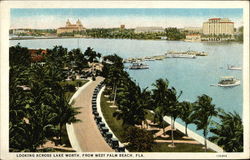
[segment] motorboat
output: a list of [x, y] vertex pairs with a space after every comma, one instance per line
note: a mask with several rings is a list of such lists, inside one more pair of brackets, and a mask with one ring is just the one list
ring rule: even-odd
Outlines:
[[228, 65], [228, 70], [243, 70], [241, 69], [243, 68], [239, 67], [232, 65]]
[[225, 77], [221, 77], [221, 79], [218, 83], [218, 86], [223, 87], [231, 87], [235, 86], [240, 85], [240, 80], [239, 80], [232, 76], [223, 76]]
[[132, 64], [129, 68], [130, 69], [136, 70], [139, 69], [149, 69], [149, 66], [146, 64], [141, 63], [137, 62], [133, 63]]

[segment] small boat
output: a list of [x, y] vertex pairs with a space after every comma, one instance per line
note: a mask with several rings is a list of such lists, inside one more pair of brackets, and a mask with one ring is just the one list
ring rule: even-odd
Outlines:
[[136, 70], [139, 69], [149, 69], [149, 66], [146, 64], [141, 63], [137, 62], [133, 63], [132, 64], [129, 68], [130, 69]]
[[228, 70], [242, 70], [242, 68], [240, 67], [235, 66], [231, 65], [228, 65]]
[[224, 76], [226, 77], [221, 77], [221, 79], [218, 83], [218, 86], [223, 87], [231, 87], [235, 86], [240, 85], [240, 80], [237, 79], [232, 76]]

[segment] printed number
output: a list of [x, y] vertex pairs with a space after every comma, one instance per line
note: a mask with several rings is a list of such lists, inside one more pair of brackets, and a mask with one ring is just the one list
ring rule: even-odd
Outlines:
[[216, 157], [227, 157], [227, 155], [221, 154], [220, 155], [216, 155]]

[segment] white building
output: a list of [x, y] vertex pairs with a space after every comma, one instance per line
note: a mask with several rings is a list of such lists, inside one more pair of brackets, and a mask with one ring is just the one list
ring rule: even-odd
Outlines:
[[203, 29], [202, 27], [203, 34], [208, 35], [218, 35], [222, 34], [229, 35], [233, 35], [234, 33], [234, 22], [232, 22], [227, 18], [212, 18], [210, 19], [206, 22], [203, 23]]
[[137, 33], [151, 33], [164, 32], [165, 31], [164, 28], [160, 27], [136, 27], [134, 32]]
[[188, 34], [190, 35], [186, 35], [186, 37], [185, 41], [193, 42], [197, 42], [201, 41], [201, 35], [199, 34]]
[[13, 29], [13, 34], [16, 35], [24, 33], [24, 34], [28, 34], [29, 33], [29, 29]]

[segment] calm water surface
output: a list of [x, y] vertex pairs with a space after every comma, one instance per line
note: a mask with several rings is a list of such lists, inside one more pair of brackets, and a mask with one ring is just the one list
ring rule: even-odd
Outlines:
[[[186, 50], [203, 51], [208, 52], [208, 56], [198, 57], [195, 59], [177, 59], [171, 58], [160, 61], [151, 61], [147, 62], [150, 68], [146, 70], [127, 70], [131, 77], [143, 88], [147, 87], [152, 88], [152, 84], [159, 78], [167, 78], [172, 86], [176, 88], [178, 92], [183, 91], [183, 93], [179, 100], [185, 100], [193, 102], [202, 94], [206, 94], [213, 98], [213, 103], [226, 111], [231, 112], [235, 111], [241, 115], [242, 115], [243, 102], [242, 75], [242, 71], [227, 70], [227, 64], [238, 66], [242, 66], [243, 56], [243, 44], [237, 43], [226, 43], [204, 42], [191, 42], [173, 41], [151, 40], [133, 40], [111, 39], [39, 39], [35, 40], [10, 40], [10, 46], [16, 45], [18, 42], [22, 46], [30, 48], [51, 48], [56, 45], [61, 45], [69, 49], [80, 47], [84, 52], [88, 46], [92, 47], [96, 51], [102, 53], [102, 55], [114, 54], [115, 53], [123, 58], [159, 55], [163, 54], [170, 50], [175, 51], [188, 51]], [[241, 80], [241, 84], [242, 85], [230, 88], [215, 87], [209, 85], [218, 83], [221, 76], [234, 76]], [[190, 125], [190, 129], [195, 130], [195, 125]], [[180, 119], [178, 121], [182, 123]]]

